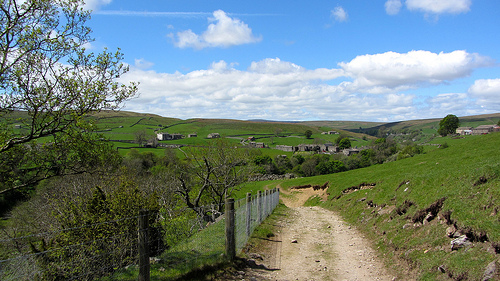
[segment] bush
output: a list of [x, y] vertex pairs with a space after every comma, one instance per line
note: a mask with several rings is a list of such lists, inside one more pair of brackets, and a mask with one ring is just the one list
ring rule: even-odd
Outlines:
[[46, 233], [29, 241], [19, 240], [18, 248], [23, 252], [35, 253], [34, 259], [40, 275], [32, 278], [53, 280], [82, 279], [94, 279], [108, 274], [117, 269], [136, 262], [137, 256], [138, 213], [142, 209], [150, 210], [150, 239], [158, 241], [149, 251], [154, 255], [164, 249], [163, 238], [163, 231], [158, 222], [159, 198], [156, 192], [140, 188], [139, 183], [126, 176], [121, 176], [105, 179], [96, 179], [89, 175], [82, 175], [55, 180], [45, 186], [38, 196], [15, 210], [12, 219], [14, 223], [22, 221], [22, 231], [14, 229], [19, 235]]
[[400, 160], [406, 158], [412, 157], [418, 154], [420, 154], [424, 152], [423, 146], [412, 144], [413, 145], [408, 145], [405, 147], [403, 149], [398, 155], [397, 160]]

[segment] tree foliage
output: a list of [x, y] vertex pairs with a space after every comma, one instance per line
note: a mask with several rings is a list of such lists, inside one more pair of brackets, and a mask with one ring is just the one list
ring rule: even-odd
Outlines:
[[346, 149], [351, 147], [351, 143], [348, 137], [344, 138], [340, 140], [338, 145], [339, 147], [339, 149]]
[[110, 155], [110, 147], [100, 141], [101, 137], [92, 133], [96, 129], [83, 118], [90, 113], [106, 109], [116, 109], [126, 100], [134, 96], [137, 90], [137, 84], [123, 85], [115, 80], [129, 70], [121, 62], [123, 55], [118, 51], [113, 53], [106, 50], [98, 54], [86, 51], [85, 45], [92, 41], [90, 28], [85, 24], [91, 14], [81, 8], [83, 0], [29, 0], [23, 1], [5, 0], [1, 2], [0, 19], [0, 166], [1, 180], [0, 193], [31, 185], [52, 176], [70, 173], [82, 173]]
[[308, 139], [312, 136], [313, 132], [310, 130], [306, 130], [304, 134], [305, 134], [306, 138]]
[[441, 136], [445, 136], [449, 134], [453, 134], [455, 133], [457, 128], [460, 126], [460, 122], [458, 117], [454, 115], [450, 114], [445, 117], [439, 122], [439, 127], [438, 132]]
[[151, 210], [149, 239], [156, 241], [150, 250], [155, 254], [166, 247], [159, 238], [162, 234], [162, 229], [159, 224], [159, 210], [168, 206], [164, 203], [162, 191], [165, 187], [136, 175], [123, 169], [113, 177], [96, 177], [87, 174], [54, 178], [44, 183], [32, 199], [12, 211], [12, 223], [14, 227], [4, 230], [12, 237], [41, 233], [36, 239], [16, 239], [16, 246], [20, 253], [33, 253], [31, 262], [39, 269], [29, 273], [34, 275], [32, 280], [65, 280], [77, 277], [84, 280], [97, 279], [117, 269], [136, 262], [137, 250], [137, 216], [141, 209]]

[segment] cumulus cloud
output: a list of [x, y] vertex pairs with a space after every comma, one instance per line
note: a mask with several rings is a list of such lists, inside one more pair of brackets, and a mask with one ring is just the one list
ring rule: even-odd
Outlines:
[[174, 37], [173, 33], [169, 35], [174, 41], [175, 46], [182, 48], [189, 48], [202, 49], [208, 47], [228, 47], [238, 45], [260, 42], [263, 39], [254, 35], [248, 25], [238, 19], [230, 18], [223, 10], [218, 10], [213, 13], [213, 18], [209, 18], [209, 22], [213, 22], [208, 27], [206, 31], [199, 35], [195, 33], [191, 30], [187, 30], [179, 32]]
[[464, 51], [457, 51], [449, 53], [434, 53], [423, 51], [414, 51], [406, 53], [397, 53], [393, 52], [371, 55], [359, 56], [348, 62], [340, 63], [339, 67], [309, 69], [291, 62], [275, 58], [268, 58], [250, 63], [246, 69], [237, 69], [235, 63], [229, 63], [223, 60], [213, 62], [210, 67], [185, 73], [161, 73], [134, 67], [121, 78], [125, 81], [140, 81], [140, 97], [127, 103], [126, 110], [154, 113], [166, 116], [181, 118], [219, 118], [242, 119], [304, 120], [368, 120], [389, 121], [441, 116], [445, 112], [452, 112], [456, 114], [465, 114], [460, 108], [477, 109], [471, 96], [492, 100], [498, 93], [500, 80], [487, 81], [479, 80], [470, 88], [469, 93], [442, 94], [423, 100], [416, 91], [420, 88], [448, 82], [469, 75], [474, 68], [484, 66], [488, 60], [476, 54], [470, 54]]
[[470, 11], [470, 7], [472, 3], [471, 0], [438, 0], [440, 1], [432, 0], [406, 0], [406, 7], [411, 11], [422, 11], [426, 13], [437, 14], [449, 13], [454, 14], [465, 13]]
[[392, 15], [398, 14], [402, 6], [401, 0], [387, 0], [385, 4], [385, 9], [387, 14]]
[[340, 6], [339, 6], [332, 10], [331, 11], [331, 15], [335, 20], [339, 22], [343, 22], [347, 20], [348, 19], [348, 15], [346, 11]]
[[429, 116], [438, 116], [443, 115], [447, 113], [453, 113], [456, 115], [468, 115], [469, 109], [471, 109], [473, 102], [466, 93], [446, 93], [442, 94], [439, 94], [433, 97], [427, 98], [426, 101], [427, 106], [426, 110]]
[[154, 63], [147, 61], [142, 58], [140, 59], [135, 59], [135, 64], [134, 64], [136, 68], [143, 69], [148, 69], [155, 65], [154, 64]]
[[481, 80], [476, 80], [474, 84], [470, 87], [468, 91], [472, 97], [476, 98], [477, 104], [484, 108], [490, 109], [496, 111], [500, 111], [500, 79], [479, 79]]
[[97, 10], [102, 6], [104, 6], [111, 3], [113, 1], [111, 0], [86, 0], [84, 6], [82, 7], [86, 10], [96, 11]]
[[424, 84], [437, 84], [453, 80], [470, 75], [475, 68], [488, 66], [492, 63], [490, 59], [474, 53], [468, 53], [462, 50], [455, 51], [448, 53], [435, 53], [419, 50], [406, 53], [387, 52], [380, 54], [359, 56], [347, 63], [340, 63], [339, 65], [347, 74], [355, 79], [352, 86], [361, 91], [372, 91], [376, 90], [384, 92], [388, 89], [399, 90], [404, 90]]

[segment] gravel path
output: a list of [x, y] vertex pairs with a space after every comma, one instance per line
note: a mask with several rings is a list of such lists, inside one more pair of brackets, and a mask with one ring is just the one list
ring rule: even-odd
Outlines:
[[342, 221], [340, 217], [331, 211], [318, 207], [307, 207], [299, 206], [302, 202], [301, 197], [309, 197], [311, 191], [305, 191], [292, 197], [293, 201], [284, 201], [291, 209], [291, 213], [286, 221], [281, 222], [280, 230], [275, 237], [271, 238], [266, 252], [261, 255], [265, 258], [260, 263], [268, 269], [255, 269], [243, 280], [275, 280], [279, 281], [306, 280], [396, 280], [387, 271], [378, 259], [374, 250], [370, 248], [370, 243], [352, 227]]

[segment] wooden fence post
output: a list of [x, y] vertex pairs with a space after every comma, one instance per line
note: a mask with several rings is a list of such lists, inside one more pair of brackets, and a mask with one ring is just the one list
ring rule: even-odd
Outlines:
[[139, 272], [138, 281], [150, 281], [150, 274], [149, 251], [148, 231], [149, 225], [149, 212], [146, 210], [140, 210], [139, 214], [138, 223], [139, 221], [138, 240], [139, 262]]
[[258, 221], [259, 225], [261, 223], [263, 219], [262, 220], [263, 215], [262, 204], [262, 191], [258, 191], [257, 203]]
[[234, 261], [236, 254], [235, 228], [235, 224], [234, 203], [234, 198], [227, 198], [225, 204], [225, 224], [226, 244], [225, 242], [226, 250], [226, 256], [230, 261]]
[[267, 217], [269, 213], [269, 190], [266, 189], [264, 195], [264, 219], [267, 218]]
[[251, 233], [251, 215], [252, 211], [251, 200], [251, 193], [247, 193], [246, 198], [246, 233], [247, 237], [250, 237]]

